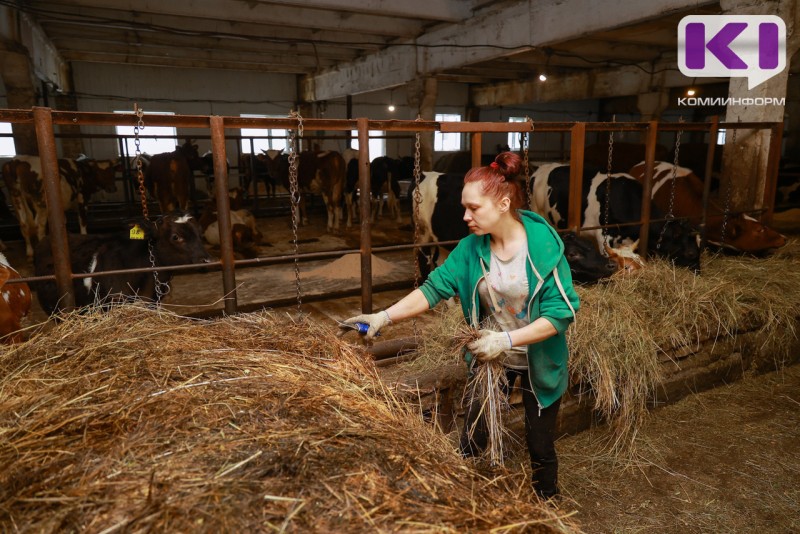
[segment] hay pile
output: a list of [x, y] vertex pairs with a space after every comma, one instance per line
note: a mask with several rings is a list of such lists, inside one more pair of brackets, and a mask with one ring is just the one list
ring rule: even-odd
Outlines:
[[[568, 330], [571, 382], [583, 391], [593, 393], [597, 410], [617, 426], [615, 448], [630, 444], [647, 410], [647, 403], [663, 376], [663, 366], [658, 362], [676, 350], [697, 348], [702, 341], [726, 339], [745, 331], [756, 331], [758, 343], [738, 341], [741, 349], [753, 357], [755, 366], [765, 370], [782, 366], [787, 361], [798, 356], [790, 351], [797, 344], [800, 315], [800, 243], [795, 240], [771, 257], [760, 259], [749, 257], [703, 256], [703, 273], [698, 276], [661, 261], [650, 261], [645, 269], [633, 276], [614, 278], [604, 283], [576, 288], [582, 301], [576, 324]], [[424, 331], [425, 340], [421, 349], [423, 361], [406, 363], [409, 368], [426, 369], [449, 362], [459, 356], [447, 351], [448, 331], [451, 338], [464, 321], [459, 307], [443, 312], [442, 320]]]
[[10, 530], [24, 532], [69, 531], [245, 532], [280, 531], [306, 532], [443, 531], [572, 531], [576, 527], [534, 500], [527, 479], [505, 473], [488, 479], [460, 458], [452, 445], [383, 388], [369, 359], [322, 327], [282, 315], [254, 314], [203, 322], [128, 304], [103, 315], [73, 316], [46, 333], [0, 354], [0, 523]]

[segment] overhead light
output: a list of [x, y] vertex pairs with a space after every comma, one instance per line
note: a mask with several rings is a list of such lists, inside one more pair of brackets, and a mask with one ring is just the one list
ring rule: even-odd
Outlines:
[[692, 88], [689, 88], [686, 93], [688, 97], [689, 96], [693, 96], [696, 94], [696, 90]]
[[547, 77], [545, 73], [541, 73], [538, 78], [539, 78], [539, 80], [543, 82], [547, 80]]
[[387, 108], [389, 112], [394, 112], [396, 108], [395, 107], [393, 104], [390, 104]]

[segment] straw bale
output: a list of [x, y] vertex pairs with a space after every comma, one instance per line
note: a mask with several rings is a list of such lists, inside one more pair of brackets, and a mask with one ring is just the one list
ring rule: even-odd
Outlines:
[[568, 518], [559, 517], [535, 499], [524, 476], [500, 470], [483, 475], [459, 456], [452, 444], [382, 386], [371, 360], [361, 350], [338, 340], [330, 329], [303, 319], [263, 312], [209, 321], [192, 320], [142, 306], [124, 305], [103, 314], [72, 315], [52, 329], [0, 354], [0, 522], [6, 529], [21, 532], [83, 531], [88, 532], [265, 532], [486, 531], [567, 532], [577, 530]]

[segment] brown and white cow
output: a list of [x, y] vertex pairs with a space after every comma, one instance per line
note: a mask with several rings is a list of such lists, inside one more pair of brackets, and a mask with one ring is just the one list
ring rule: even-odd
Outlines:
[[[327, 227], [328, 232], [338, 232], [342, 215], [342, 203], [346, 179], [346, 162], [340, 153], [332, 151], [305, 151], [298, 154], [297, 171], [299, 205], [301, 224], [307, 224], [306, 199], [307, 194], [320, 194], [326, 206], [328, 216]], [[269, 150], [264, 155], [264, 160], [271, 176], [277, 176], [286, 190], [290, 191], [288, 155], [275, 151]]]
[[[46, 233], [47, 223], [47, 213], [41, 159], [37, 156], [18, 156], [3, 165], [3, 177], [17, 215], [21, 232], [26, 243], [26, 253], [28, 257], [33, 257], [33, 245], [31, 241], [35, 236], [37, 240], [43, 239]], [[95, 161], [83, 156], [77, 159], [58, 159], [60, 180], [61, 198], [65, 210], [73, 206], [77, 208], [81, 233], [85, 234], [87, 230], [87, 204], [92, 194], [102, 190], [112, 193], [116, 191], [115, 174], [119, 168], [116, 160]]]
[[[72, 273], [90, 273], [149, 267], [154, 263], [156, 267], [210, 262], [211, 258], [204, 247], [198, 222], [186, 213], [174, 213], [162, 217], [155, 221], [141, 219], [120, 233], [100, 235], [68, 235]], [[74, 279], [74, 287], [76, 306], [102, 305], [122, 300], [141, 299], [154, 302], [158, 297], [153, 272], [138, 272]], [[61, 296], [54, 281], [36, 283], [35, 289], [42, 309], [49, 314], [60, 309]], [[52, 275], [55, 271], [50, 239], [45, 239], [37, 245], [34, 258], [35, 276]], [[162, 271], [157, 273], [160, 282], [169, 283], [172, 277], [172, 271]], [[133, 234], [130, 229], [137, 224], [140, 232]]]
[[145, 184], [151, 196], [158, 201], [161, 212], [165, 214], [177, 210], [184, 211], [188, 209], [191, 189], [193, 185], [193, 170], [203, 170], [203, 161], [199, 154], [197, 145], [188, 138], [183, 145], [177, 146], [175, 151], [151, 156], [145, 174]]
[[21, 278], [18, 272], [11, 266], [4, 255], [0, 253], [0, 342], [11, 343], [21, 342], [23, 338], [21, 331], [21, 321], [29, 312], [31, 305], [31, 294], [27, 283], [6, 283], [10, 280]]
[[[706, 238], [710, 243], [744, 253], [761, 253], [783, 246], [786, 242], [785, 236], [764, 225], [752, 217], [742, 214], [728, 216], [726, 222], [723, 209], [714, 202], [709, 202], [706, 223]], [[687, 217], [693, 226], [698, 227], [702, 219], [703, 181], [689, 169], [684, 167], [677, 167], [676, 174], [673, 215], [677, 217]], [[656, 162], [653, 175], [652, 198], [655, 206], [666, 212], [670, 207], [671, 183], [673, 164], [665, 162]], [[645, 166], [643, 162], [631, 168], [631, 173], [639, 182], [643, 180]], [[724, 244], [722, 234], [723, 224], [725, 225]]]

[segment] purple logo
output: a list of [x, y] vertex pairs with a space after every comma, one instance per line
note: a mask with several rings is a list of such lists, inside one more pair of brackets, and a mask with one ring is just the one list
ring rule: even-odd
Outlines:
[[752, 89], [782, 71], [786, 64], [786, 29], [784, 21], [779, 17], [771, 15], [720, 15], [716, 16], [695, 15], [685, 17], [680, 21], [678, 32], [678, 63], [680, 71], [688, 77], [748, 77], [748, 89]]

